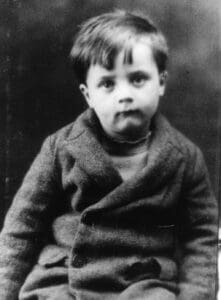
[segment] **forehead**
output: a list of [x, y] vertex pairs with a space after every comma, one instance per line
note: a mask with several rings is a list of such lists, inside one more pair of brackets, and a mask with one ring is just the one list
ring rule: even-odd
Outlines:
[[125, 45], [120, 52], [116, 55], [115, 60], [115, 61], [121, 58], [123, 63], [126, 64], [133, 64], [136, 62], [140, 61], [144, 63], [148, 60], [152, 60], [154, 59], [152, 43], [151, 44], [151, 39], [146, 37], [147, 38], [139, 38], [135, 39], [129, 43], [125, 43]]
[[112, 68], [107, 68], [99, 63], [93, 64], [90, 66], [87, 75], [87, 79], [89, 77], [94, 79], [104, 76], [124, 76], [129, 73], [134, 72], [141, 71], [148, 73], [154, 73], [158, 72], [157, 66], [153, 55], [151, 46], [145, 42], [140, 42], [134, 45], [130, 49], [130, 59], [128, 59], [128, 48], [122, 49], [116, 56], [114, 60]]
[[[141, 67], [146, 67], [151, 65], [155, 65], [156, 67], [156, 62], [153, 53], [152, 45], [150, 39], [145, 38], [147, 39], [137, 39], [132, 41], [124, 46], [115, 56], [113, 60], [113, 67], [108, 69], [111, 70], [118, 68], [123, 68], [128, 66]], [[107, 69], [106, 66], [102, 66]]]
[[108, 70], [112, 70], [116, 66], [116, 62], [120, 62], [125, 65], [131, 65], [138, 61], [142, 61], [142, 59], [144, 64], [148, 60], [155, 63], [152, 40], [150, 36], [130, 36], [122, 42], [122, 39], [120, 46], [108, 49], [114, 51], [104, 51], [103, 54], [105, 55], [100, 55], [101, 59], [96, 60], [92, 61], [91, 65], [95, 65], [98, 64], [104, 68]]

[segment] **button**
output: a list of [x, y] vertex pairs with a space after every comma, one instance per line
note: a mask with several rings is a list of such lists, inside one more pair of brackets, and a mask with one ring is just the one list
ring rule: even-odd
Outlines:
[[84, 212], [81, 217], [81, 220], [84, 224], [88, 225], [92, 225], [93, 221], [93, 216], [88, 212]]
[[86, 257], [82, 255], [78, 254], [80, 255], [75, 255], [72, 260], [72, 266], [76, 268], [80, 268], [84, 266], [86, 263], [87, 265], [87, 261], [88, 261]]
[[161, 272], [161, 267], [157, 260], [156, 259], [152, 257], [153, 258], [150, 258], [147, 264], [147, 270], [151, 273], [152, 273], [155, 278], [158, 278]]
[[81, 219], [82, 222], [85, 223], [87, 222], [87, 216], [88, 216], [87, 212], [86, 212], [82, 214]]
[[127, 273], [127, 279], [131, 279], [135, 276], [137, 276], [141, 274], [143, 269], [143, 265], [139, 262], [134, 263], [132, 266], [131, 265]]

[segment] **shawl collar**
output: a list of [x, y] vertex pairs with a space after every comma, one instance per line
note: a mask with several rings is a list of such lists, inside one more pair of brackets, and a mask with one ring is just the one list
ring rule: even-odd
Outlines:
[[69, 140], [69, 145], [74, 157], [80, 166], [95, 183], [95, 187], [103, 190], [106, 196], [96, 203], [89, 206], [85, 212], [91, 211], [98, 211], [122, 206], [145, 194], [151, 194], [157, 187], [159, 190], [163, 183], [167, 182], [182, 161], [181, 154], [177, 145], [176, 135], [174, 130], [163, 116], [157, 113], [153, 119], [152, 126], [152, 136], [149, 148], [148, 161], [147, 165], [142, 171], [138, 173], [132, 178], [123, 182], [119, 173], [115, 168], [108, 155], [103, 148], [99, 140], [100, 124], [93, 110], [89, 109], [79, 117], [74, 126], [75, 136]]
[[108, 155], [103, 148], [99, 140], [99, 134], [101, 130], [97, 117], [92, 109], [89, 109], [81, 115], [79, 117], [76, 121], [73, 127], [72, 134], [68, 140], [68, 144], [69, 150], [80, 167], [90, 178], [94, 182], [95, 186], [106, 192], [114, 189], [114, 188], [122, 183], [122, 179], [117, 169], [115, 169], [113, 164]]

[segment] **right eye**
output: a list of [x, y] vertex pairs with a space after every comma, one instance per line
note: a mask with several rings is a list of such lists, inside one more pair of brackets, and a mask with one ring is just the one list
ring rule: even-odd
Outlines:
[[109, 79], [105, 79], [107, 80], [103, 80], [99, 85], [99, 86], [104, 88], [108, 90], [113, 88], [114, 86], [114, 81]]

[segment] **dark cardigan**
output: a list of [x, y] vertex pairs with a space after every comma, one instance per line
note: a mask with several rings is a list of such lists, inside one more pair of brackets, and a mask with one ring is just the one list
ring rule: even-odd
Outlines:
[[[147, 165], [144, 169], [129, 180], [123, 180], [100, 143], [100, 127], [94, 113], [90, 108], [74, 122], [47, 138], [24, 180], [7, 215], [0, 237], [0, 300], [16, 300], [20, 290], [20, 299], [33, 299], [32, 296], [47, 290], [55, 294], [51, 299], [117, 299], [133, 299], [133, 288], [138, 290], [139, 299], [144, 299], [151, 289], [158, 288], [160, 292], [156, 299], [164, 299], [161, 288], [176, 295], [177, 300], [215, 300], [215, 293], [217, 250], [218, 213], [217, 203], [211, 190], [208, 174], [201, 152], [197, 147], [169, 124], [165, 118], [158, 114], [154, 118], [152, 124], [152, 134]], [[61, 287], [57, 291], [68, 289], [73, 298], [65, 294], [56, 295], [56, 286]]]

